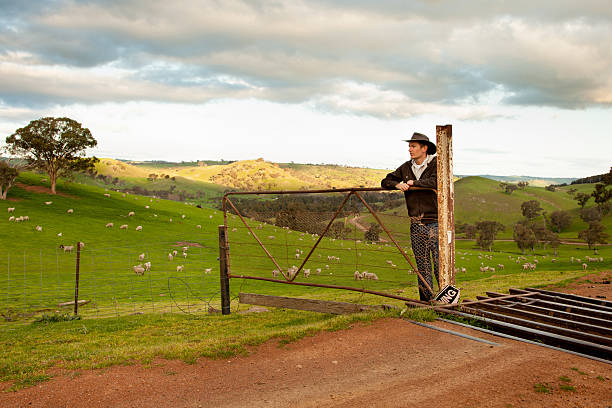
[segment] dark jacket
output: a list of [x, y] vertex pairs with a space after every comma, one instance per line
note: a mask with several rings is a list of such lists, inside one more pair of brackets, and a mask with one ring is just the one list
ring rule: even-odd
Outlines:
[[[434, 191], [410, 190], [404, 192], [408, 212], [412, 222], [432, 223], [438, 221], [438, 214], [437, 195]], [[406, 182], [410, 180], [414, 180], [414, 187], [420, 187], [437, 189], [437, 156], [435, 156], [423, 172], [420, 179], [418, 181], [412, 170], [412, 162], [408, 161], [403, 164], [393, 172], [388, 174], [381, 182], [382, 188], [390, 190], [396, 189], [395, 185], [402, 181]]]

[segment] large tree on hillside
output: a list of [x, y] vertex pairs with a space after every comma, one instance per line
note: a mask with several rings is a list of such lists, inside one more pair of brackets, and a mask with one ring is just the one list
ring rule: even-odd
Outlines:
[[97, 146], [97, 141], [93, 138], [89, 129], [82, 127], [80, 123], [68, 118], [45, 117], [31, 122], [25, 127], [17, 129], [15, 133], [6, 138], [7, 149], [9, 153], [23, 158], [28, 162], [28, 167], [44, 171], [48, 174], [50, 180], [52, 193], [56, 194], [56, 183], [58, 176], [70, 173], [72, 171], [79, 171], [92, 170], [97, 158], [85, 158], [85, 149]]
[[536, 200], [531, 200], [521, 203], [521, 209], [523, 216], [530, 220], [536, 218], [544, 210], [540, 207], [540, 203]]
[[498, 222], [494, 221], [482, 221], [476, 223], [476, 227], [478, 231], [477, 243], [481, 248], [486, 250], [491, 251], [497, 233], [505, 229], [504, 225]]
[[590, 250], [597, 244], [605, 244], [607, 239], [610, 235], [605, 232], [605, 226], [598, 221], [589, 223], [589, 228], [585, 230], [579, 232], [578, 238], [584, 240], [587, 244]]
[[530, 249], [533, 251], [537, 240], [535, 235], [533, 231], [527, 222], [519, 222], [515, 224], [513, 234], [513, 238], [522, 253], [525, 253], [525, 249]]
[[17, 169], [11, 166], [5, 161], [0, 161], [0, 199], [6, 200], [8, 191], [13, 185], [19, 173]]
[[549, 223], [554, 232], [560, 232], [567, 228], [571, 225], [572, 219], [571, 215], [566, 211], [558, 210], [560, 211], [555, 211], [550, 214]]

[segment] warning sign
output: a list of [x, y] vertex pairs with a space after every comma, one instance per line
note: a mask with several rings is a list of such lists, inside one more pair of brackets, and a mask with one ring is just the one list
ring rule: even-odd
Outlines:
[[454, 304], [458, 303], [459, 299], [460, 292], [459, 288], [457, 288], [451, 285], [447, 285], [447, 286], [443, 288], [440, 292], [435, 298], [436, 301], [443, 303], [450, 304]]

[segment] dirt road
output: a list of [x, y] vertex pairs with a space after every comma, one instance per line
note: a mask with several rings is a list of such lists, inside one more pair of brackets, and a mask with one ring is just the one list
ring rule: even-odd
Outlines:
[[[344, 331], [322, 333], [281, 348], [275, 343], [264, 344], [249, 356], [224, 360], [201, 359], [191, 366], [177, 361], [156, 360], [149, 369], [139, 365], [61, 374], [49, 382], [14, 393], [0, 393], [0, 407], [162, 407], [412, 407], [435, 406], [472, 407], [610, 407], [612, 403], [612, 365], [537, 346], [495, 337], [441, 322], [434, 325], [484, 338], [499, 344], [494, 346], [425, 328], [400, 319], [388, 319]], [[574, 387], [574, 391], [561, 389], [562, 385]], [[535, 386], [548, 392], [537, 392]]]

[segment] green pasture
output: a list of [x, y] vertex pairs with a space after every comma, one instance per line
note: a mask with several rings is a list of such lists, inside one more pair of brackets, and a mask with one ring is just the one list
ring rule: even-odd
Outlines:
[[[139, 362], [149, 365], [162, 364], [164, 358], [194, 362], [200, 357], [225, 357], [248, 353], [249, 347], [277, 338], [281, 344], [321, 331], [345, 328], [353, 323], [398, 315], [402, 301], [352, 291], [292, 285], [236, 278], [230, 281], [232, 315], [207, 314], [208, 306], [219, 308], [218, 225], [223, 224], [223, 214], [218, 211], [177, 202], [119, 193], [95, 186], [59, 181], [57, 197], [17, 187], [12, 189], [4, 206], [16, 208], [0, 225], [0, 312], [4, 317], [0, 327], [0, 346], [11, 351], [0, 356], [0, 378], [9, 390], [29, 386], [50, 378], [52, 368], [65, 368], [78, 375], [78, 370]], [[556, 256], [550, 248], [522, 255], [513, 242], [496, 241], [493, 252], [480, 251], [471, 240], [456, 242], [456, 281], [462, 292], [462, 298], [472, 298], [489, 290], [504, 292], [509, 288], [565, 283], [589, 273], [611, 270], [612, 246], [598, 248], [604, 262], [589, 262], [586, 272], [581, 263], [594, 252], [581, 245], [561, 245]], [[365, 243], [363, 233], [346, 220], [350, 234], [341, 240], [324, 237], [303, 268], [310, 269], [310, 276], [298, 275], [296, 282], [315, 283], [356, 287], [417, 298], [416, 278], [411, 267], [391, 242]], [[257, 241], [256, 236], [283, 270], [295, 265], [300, 266], [319, 237], [247, 219], [248, 228], [236, 215], [228, 215], [230, 267], [234, 275], [272, 278], [276, 266]], [[395, 311], [339, 316], [278, 309], [265, 313], [243, 314], [250, 306], [239, 304], [236, 298], [239, 291], [397, 306]], [[42, 316], [60, 317], [73, 309], [57, 306], [74, 298], [76, 252], [64, 253], [58, 245], [75, 245], [79, 241], [86, 243], [81, 253], [79, 298], [91, 301], [79, 308], [82, 319], [53, 323], [31, 322]], [[383, 215], [401, 246], [412, 258], [406, 218]], [[44, 176], [24, 172], [17, 181], [30, 186], [45, 186]], [[131, 270], [133, 265], [151, 261], [152, 269], [140, 277]], [[354, 280], [355, 270], [375, 273], [379, 280]], [[538, 261], [536, 271], [524, 271], [521, 264]], [[29, 215], [30, 220], [17, 223], [7, 219], [11, 216]], [[168, 252], [178, 250], [178, 259], [168, 260]], [[479, 272], [482, 265], [494, 267], [495, 271]], [[183, 245], [189, 245], [186, 259], [181, 256]], [[121, 224], [128, 224], [128, 230], [118, 229]], [[115, 223], [113, 228], [104, 227], [109, 222]], [[137, 259], [144, 252], [145, 261]]]
[[[184, 203], [119, 193], [94, 186], [60, 181], [56, 196], [16, 187], [10, 193], [11, 200], [4, 204], [15, 208], [15, 212], [8, 214], [0, 229], [0, 309], [6, 320], [24, 320], [45, 313], [68, 310], [57, 305], [73, 300], [75, 291], [76, 250], [68, 254], [58, 247], [61, 245], [75, 245], [80, 241], [85, 243], [79, 259], [79, 299], [90, 301], [79, 310], [83, 316], [111, 317], [130, 313], [167, 312], [204, 313], [210, 307], [219, 308], [218, 225], [223, 224], [223, 213], [209, 208], [198, 208]], [[349, 218], [340, 218], [352, 232], [344, 239], [323, 238], [303, 268], [310, 270], [309, 278], [300, 273], [295, 282], [347, 286], [418, 298], [413, 268], [389, 240], [375, 244], [365, 243], [362, 233], [349, 222]], [[556, 258], [551, 250], [538, 250], [516, 263], [520, 253], [513, 242], [495, 242], [493, 253], [486, 253], [474, 247], [473, 241], [457, 241], [456, 265], [458, 284], [500, 276], [505, 281], [509, 276], [526, 278], [537, 275], [542, 282], [559, 281], [582, 272], [581, 262], [572, 262], [569, 259], [595, 255], [584, 246], [562, 245]], [[290, 230], [246, 218], [248, 227], [236, 215], [229, 215], [230, 268], [233, 275], [273, 278], [273, 270], [300, 266], [320, 236]], [[350, 291], [249, 280], [231, 279], [231, 295], [235, 299], [239, 291], [374, 303], [388, 300]], [[390, 229], [401, 247], [413, 260], [405, 217], [382, 214], [383, 221]], [[610, 268], [611, 247], [602, 247], [599, 254], [605, 262], [588, 262], [588, 272]], [[44, 176], [25, 172], [18, 181], [29, 186], [45, 186]], [[135, 274], [131, 267], [151, 261], [152, 268], [143, 275]], [[354, 271], [375, 273], [378, 280], [355, 280]], [[537, 273], [523, 271], [522, 263], [538, 260]], [[30, 220], [17, 223], [8, 221], [8, 215], [28, 215]], [[480, 272], [480, 266], [491, 266], [497, 271]], [[177, 256], [170, 260], [168, 254], [177, 250]], [[190, 246], [184, 259], [182, 247]], [[255, 239], [255, 236], [270, 254], [270, 257]], [[127, 230], [118, 227], [127, 223]], [[142, 231], [136, 231], [136, 226], [142, 226]], [[38, 224], [43, 231], [35, 231]], [[105, 227], [111, 221], [114, 227]]]

